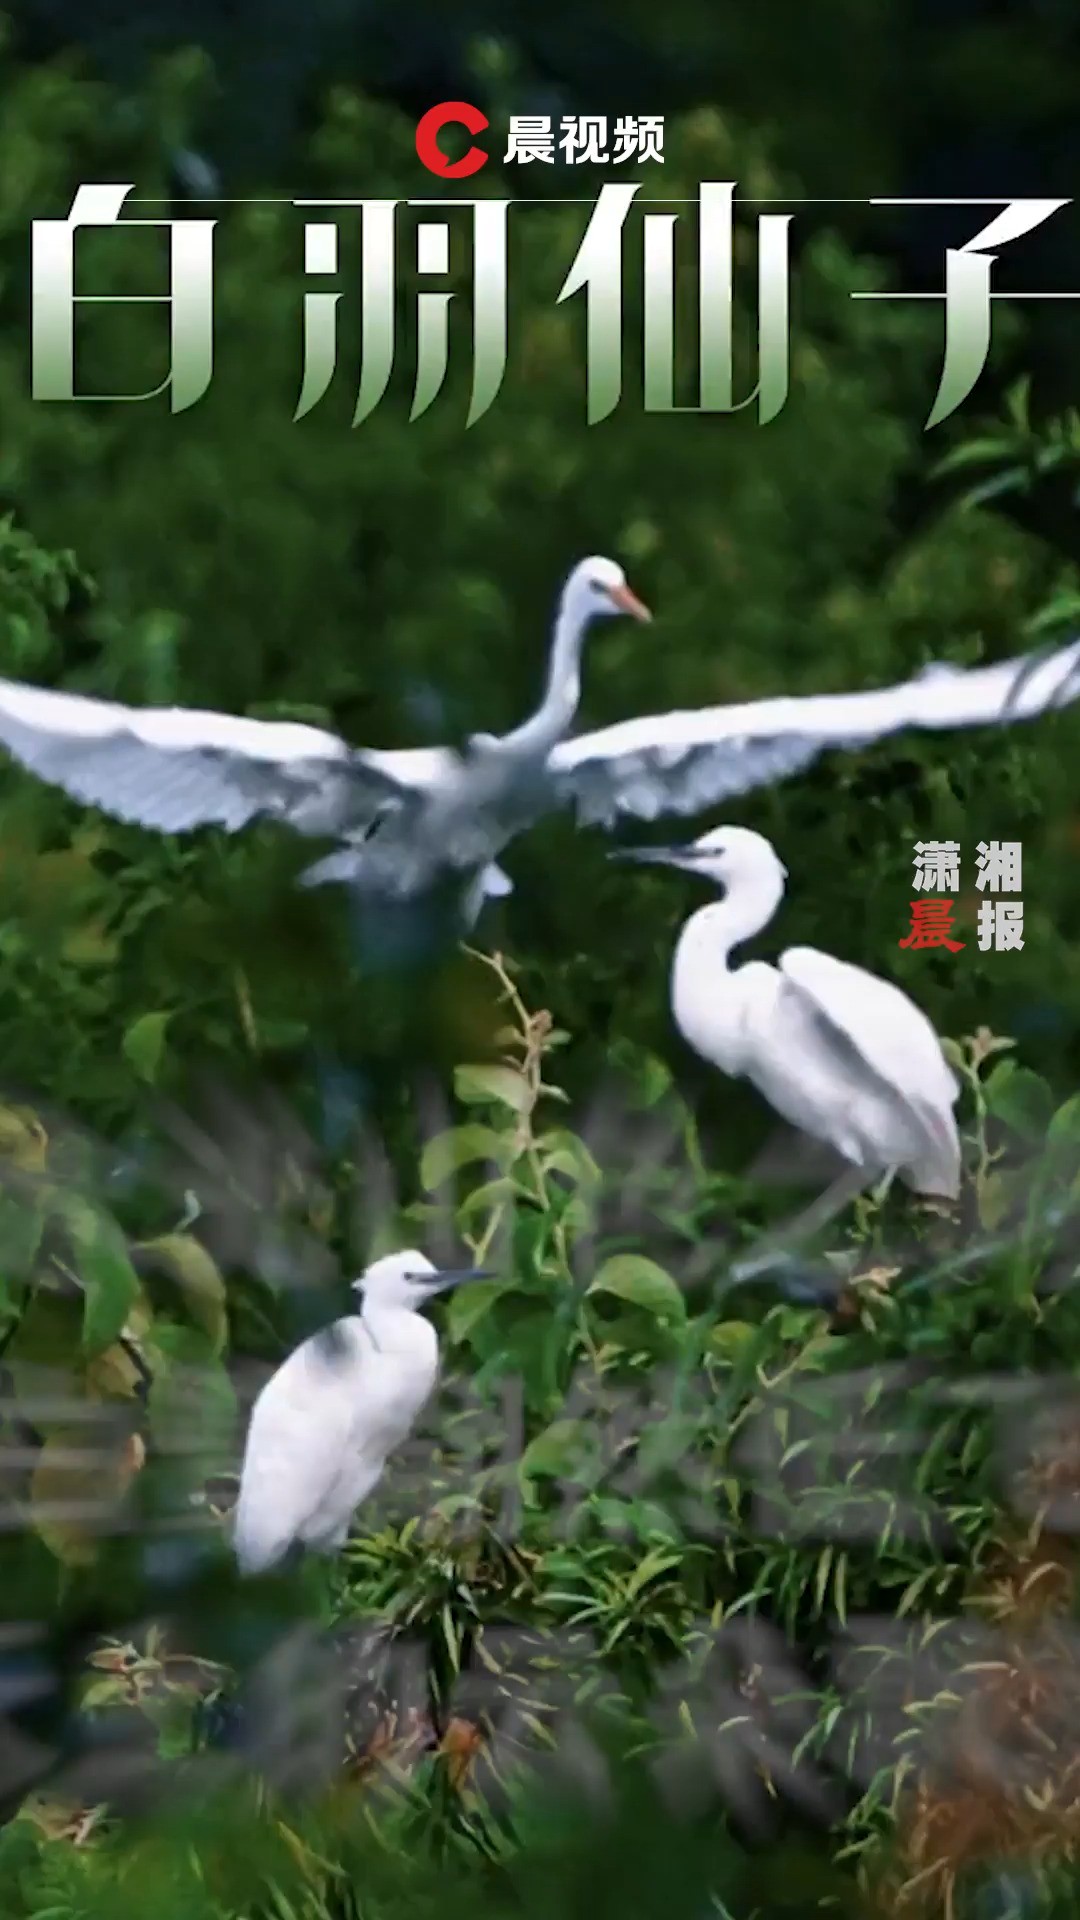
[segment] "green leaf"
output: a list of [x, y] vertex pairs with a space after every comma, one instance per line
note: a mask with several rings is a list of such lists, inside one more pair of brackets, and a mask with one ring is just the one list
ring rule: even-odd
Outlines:
[[456, 1216], [459, 1226], [464, 1226], [476, 1213], [491, 1212], [498, 1206], [508, 1203], [512, 1204], [527, 1196], [526, 1192], [511, 1175], [501, 1175], [467, 1192], [458, 1207]]
[[90, 1399], [111, 1400], [128, 1400], [135, 1397], [143, 1383], [143, 1375], [126, 1347], [116, 1344], [106, 1349], [87, 1364], [84, 1375], [86, 1389]]
[[493, 1103], [505, 1105], [519, 1114], [529, 1112], [532, 1102], [532, 1095], [526, 1078], [514, 1068], [497, 1065], [469, 1065], [457, 1067], [454, 1078], [455, 1094], [464, 1103]]
[[[36, 1532], [53, 1555], [70, 1567], [91, 1565], [97, 1554], [96, 1535], [108, 1515], [108, 1484], [101, 1465], [91, 1457], [82, 1465], [74, 1465], [71, 1454], [78, 1453], [70, 1435], [53, 1437], [38, 1453], [30, 1488], [30, 1515]], [[73, 1510], [80, 1514], [76, 1521], [68, 1517]]]
[[63, 939], [61, 950], [63, 958], [75, 966], [109, 966], [114, 962], [119, 951], [119, 942], [115, 935], [108, 933], [106, 921], [96, 918], [75, 929]]
[[11, 1194], [0, 1191], [0, 1246], [3, 1250], [2, 1279], [0, 1283], [0, 1298], [9, 1299], [9, 1288], [18, 1289], [28, 1282], [39, 1254], [46, 1221], [42, 1208], [22, 1203]]
[[1058, 1108], [1051, 1119], [1048, 1129], [1048, 1139], [1051, 1143], [1066, 1142], [1071, 1144], [1080, 1142], [1080, 1095], [1074, 1095]]
[[589, 1294], [599, 1292], [618, 1297], [664, 1321], [686, 1319], [686, 1308], [683, 1296], [675, 1281], [659, 1265], [645, 1257], [633, 1254], [620, 1254], [612, 1257], [603, 1264], [588, 1289]]
[[582, 1453], [582, 1437], [586, 1430], [583, 1421], [563, 1419], [555, 1421], [534, 1438], [526, 1447], [519, 1462], [519, 1473], [526, 1478], [542, 1477], [556, 1478], [570, 1470], [580, 1461]]
[[600, 1184], [603, 1176], [600, 1169], [585, 1143], [576, 1135], [566, 1129], [558, 1128], [545, 1133], [537, 1143], [543, 1173], [560, 1172], [580, 1186], [594, 1187]]
[[784, 1305], [770, 1310], [768, 1318], [783, 1341], [796, 1343], [808, 1340], [813, 1333], [827, 1322], [827, 1316], [823, 1310], [813, 1307], [806, 1308]]
[[176, 1284], [193, 1319], [208, 1335], [215, 1353], [220, 1353], [224, 1347], [228, 1328], [225, 1282], [216, 1264], [199, 1242], [188, 1234], [174, 1233], [139, 1243], [138, 1252], [155, 1267], [165, 1272]]
[[673, 1077], [667, 1064], [651, 1054], [644, 1054], [641, 1059], [638, 1082], [638, 1094], [645, 1107], [652, 1107], [660, 1101], [673, 1085]]
[[82, 1345], [86, 1353], [95, 1355], [111, 1345], [122, 1330], [141, 1291], [138, 1278], [128, 1256], [125, 1241], [118, 1228], [81, 1197], [68, 1193], [57, 1196], [56, 1209], [63, 1222], [74, 1252], [76, 1268], [84, 1290]]
[[650, 1108], [657, 1104], [673, 1087], [673, 1076], [666, 1063], [630, 1042], [616, 1040], [611, 1049], [612, 1063], [629, 1077], [631, 1082], [635, 1104], [639, 1107]]
[[1053, 1101], [1049, 1087], [1037, 1074], [1021, 1066], [1012, 1057], [999, 1062], [986, 1080], [984, 1092], [988, 1111], [1015, 1131], [1030, 1138], [1044, 1138], [1053, 1116]]
[[499, 1280], [473, 1282], [453, 1291], [447, 1303], [446, 1318], [449, 1335], [455, 1341], [464, 1340], [479, 1321], [483, 1319], [495, 1301], [508, 1290], [507, 1284]]
[[989, 1231], [995, 1231], [1007, 1216], [1012, 1197], [1011, 1184], [1004, 1174], [991, 1172], [984, 1175], [977, 1185], [979, 1223]]
[[166, 1030], [171, 1016], [168, 1012], [151, 1012], [141, 1016], [127, 1030], [123, 1037], [122, 1051], [140, 1078], [152, 1084], [156, 1081], [164, 1051]]
[[44, 1171], [47, 1163], [48, 1140], [44, 1128], [32, 1110], [0, 1106], [0, 1158], [7, 1161], [21, 1172], [39, 1173]]
[[147, 1358], [154, 1375], [146, 1400], [150, 1431], [163, 1453], [175, 1450], [179, 1438], [185, 1442], [184, 1472], [196, 1482], [204, 1468], [219, 1472], [227, 1462], [235, 1429], [237, 1407], [236, 1394], [227, 1370], [220, 1360], [209, 1360], [200, 1332], [174, 1323], [157, 1322], [147, 1346]]
[[73, 1295], [56, 1293], [39, 1286], [32, 1294], [4, 1351], [4, 1367], [12, 1382], [16, 1399], [31, 1397], [40, 1392], [41, 1368], [77, 1375], [81, 1366], [82, 1300]]
[[682, 1564], [682, 1554], [661, 1549], [653, 1549], [638, 1563], [626, 1583], [626, 1593], [632, 1596], [638, 1594], [649, 1583]]
[[489, 1162], [501, 1167], [506, 1159], [506, 1145], [503, 1137], [490, 1128], [476, 1123], [470, 1123], [435, 1136], [425, 1144], [420, 1161], [420, 1182], [426, 1192], [436, 1191], [461, 1167], [480, 1161]]
[[753, 1338], [759, 1330], [752, 1324], [739, 1321], [726, 1321], [716, 1324], [710, 1331], [708, 1337], [708, 1345], [711, 1351], [724, 1359], [733, 1359], [749, 1340]]

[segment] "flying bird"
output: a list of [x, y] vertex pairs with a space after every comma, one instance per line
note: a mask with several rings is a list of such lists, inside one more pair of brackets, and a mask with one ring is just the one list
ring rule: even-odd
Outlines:
[[595, 555], [574, 566], [560, 595], [544, 696], [532, 717], [502, 737], [474, 734], [460, 752], [443, 746], [393, 751], [351, 747], [332, 733], [305, 725], [263, 721], [189, 709], [142, 709], [0, 680], [0, 744], [36, 776], [117, 818], [171, 834], [213, 824], [235, 833], [259, 818], [277, 819], [301, 835], [336, 841], [336, 849], [303, 872], [303, 885], [343, 883], [377, 915], [448, 895], [457, 932], [469, 931], [487, 900], [512, 890], [497, 857], [514, 837], [553, 810], [573, 809], [580, 824], [611, 827], [625, 816], [646, 820], [701, 812], [719, 801], [802, 771], [828, 747], [856, 748], [907, 727], [945, 729], [1031, 717], [1080, 695], [1080, 641], [1053, 652], [967, 670], [937, 664], [906, 682], [875, 691], [771, 699], [645, 717], [569, 738], [579, 702], [583, 640], [594, 619], [622, 613], [646, 622], [651, 616], [613, 560]]
[[298, 1545], [329, 1554], [345, 1544], [355, 1510], [379, 1482], [389, 1455], [405, 1440], [436, 1385], [439, 1360], [437, 1336], [421, 1310], [433, 1297], [466, 1280], [485, 1277], [481, 1269], [437, 1270], [423, 1254], [412, 1250], [380, 1258], [354, 1283], [361, 1309], [301, 1343], [270, 1378], [254, 1403], [247, 1435], [233, 1530], [233, 1548], [242, 1574], [268, 1571]]
[[[724, 897], [695, 912], [682, 928], [671, 965], [670, 1004], [677, 1028], [696, 1054], [729, 1076], [748, 1080], [785, 1121], [832, 1148], [850, 1167], [788, 1230], [785, 1239], [825, 1222], [850, 1198], [882, 1176], [898, 1176], [916, 1193], [955, 1199], [960, 1188], [961, 1150], [953, 1109], [961, 1088], [930, 1022], [903, 991], [863, 969], [812, 948], [790, 948], [773, 965], [754, 960], [732, 967], [732, 953], [771, 923], [783, 896], [787, 873], [770, 842], [756, 831], [723, 825], [685, 846], [620, 849], [611, 858], [681, 868], [722, 889]], [[759, 1266], [754, 1260], [741, 1269], [746, 1277]]]

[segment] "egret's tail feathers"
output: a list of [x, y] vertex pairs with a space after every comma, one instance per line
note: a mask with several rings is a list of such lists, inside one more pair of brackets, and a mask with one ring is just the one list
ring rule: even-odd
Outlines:
[[954, 1201], [958, 1198], [960, 1189], [960, 1175], [959, 1168], [952, 1170], [937, 1164], [922, 1164], [903, 1171], [903, 1178], [912, 1191], [923, 1196]]
[[233, 1547], [239, 1571], [245, 1576], [267, 1572], [285, 1558], [291, 1545], [291, 1535], [278, 1524], [264, 1522], [260, 1525], [240, 1507], [233, 1522]]
[[461, 914], [465, 932], [471, 932], [488, 900], [503, 898], [513, 891], [513, 884], [506, 873], [494, 862], [477, 873], [462, 895]]
[[952, 1113], [945, 1114], [929, 1107], [920, 1107], [919, 1116], [928, 1149], [901, 1171], [905, 1182], [914, 1192], [955, 1201], [959, 1194], [962, 1172], [962, 1156], [959, 1136]]

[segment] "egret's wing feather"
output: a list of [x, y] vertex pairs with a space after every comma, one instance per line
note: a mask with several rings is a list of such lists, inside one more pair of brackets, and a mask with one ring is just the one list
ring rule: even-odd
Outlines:
[[897, 1087], [921, 1082], [930, 1096], [955, 1101], [961, 1086], [945, 1058], [939, 1038], [931, 1022], [899, 987], [831, 955], [812, 948], [794, 947], [782, 954], [779, 964], [783, 977], [811, 1000], [819, 1012], [844, 1031], [866, 1061], [881, 1076]]
[[691, 815], [727, 797], [800, 773], [826, 748], [860, 746], [907, 727], [946, 729], [1031, 717], [1080, 697], [1080, 641], [1055, 651], [968, 670], [939, 665], [895, 686], [860, 693], [790, 697], [641, 718], [566, 741], [554, 749], [547, 765], [558, 802], [574, 804], [581, 822], [612, 825], [621, 814], [650, 820], [667, 813]]
[[960, 1083], [949, 1066], [933, 1024], [898, 987], [848, 963], [811, 948], [791, 948], [781, 956], [778, 967], [789, 991], [793, 991], [829, 1030], [833, 1038], [855, 1055], [865, 1077], [867, 1073], [894, 1096], [901, 1097], [922, 1129], [933, 1157], [951, 1160], [958, 1150], [950, 1111], [960, 1092]]
[[248, 1431], [234, 1523], [234, 1546], [241, 1569], [256, 1572], [280, 1559], [335, 1486], [348, 1450], [362, 1390], [360, 1376], [366, 1353], [358, 1320], [346, 1320], [302, 1343], [273, 1375], [255, 1402]]
[[190, 709], [132, 709], [117, 703], [0, 680], [0, 744], [37, 777], [120, 819], [171, 833], [213, 823], [234, 832], [260, 814], [282, 817], [301, 831], [327, 832], [326, 821], [338, 810], [355, 824], [368, 811], [409, 797], [407, 755], [354, 753], [335, 735], [306, 725], [263, 721]]
[[352, 759], [361, 763], [363, 770], [375, 778], [381, 778], [396, 789], [403, 799], [421, 796], [447, 783], [461, 767], [461, 757], [454, 749], [438, 746], [392, 750], [372, 749], [352, 750]]

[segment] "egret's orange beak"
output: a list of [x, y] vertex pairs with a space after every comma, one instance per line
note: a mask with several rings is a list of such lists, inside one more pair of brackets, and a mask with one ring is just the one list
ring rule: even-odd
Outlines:
[[609, 595], [616, 607], [641, 622], [647, 623], [652, 620], [652, 613], [625, 583], [607, 588]]

